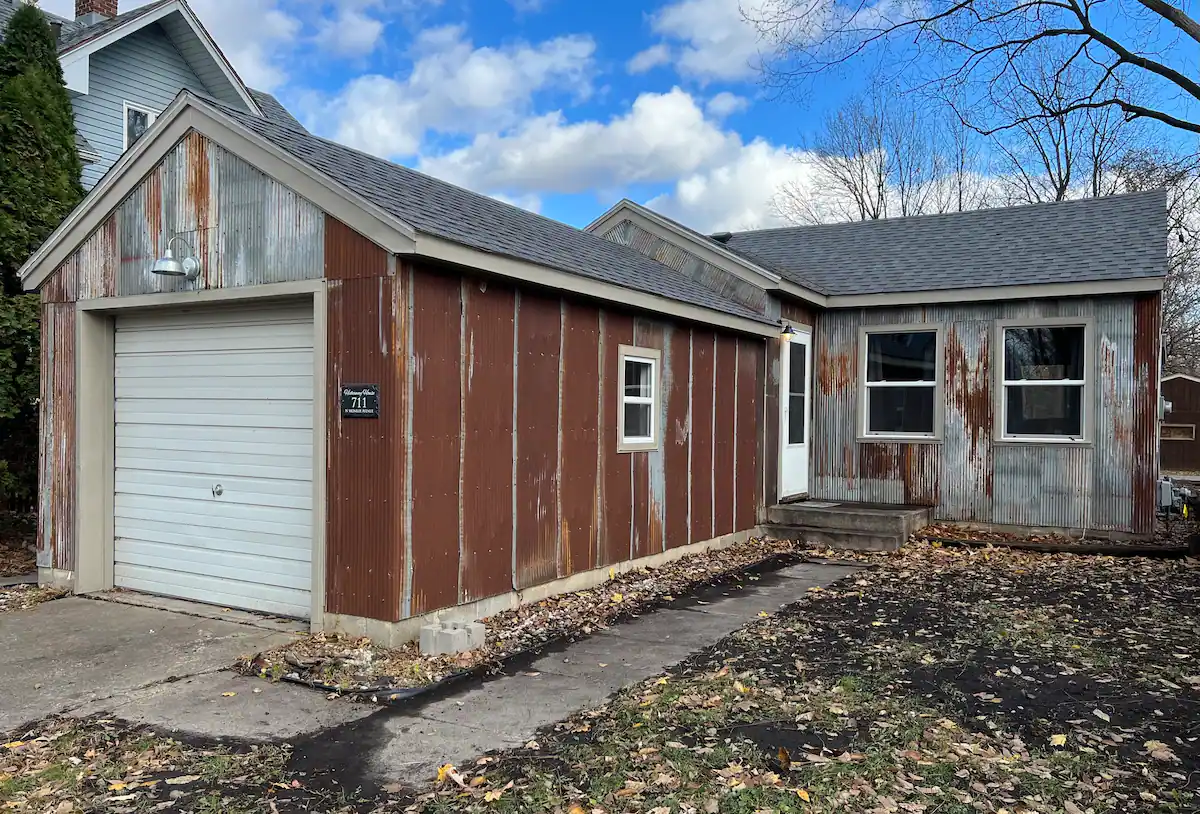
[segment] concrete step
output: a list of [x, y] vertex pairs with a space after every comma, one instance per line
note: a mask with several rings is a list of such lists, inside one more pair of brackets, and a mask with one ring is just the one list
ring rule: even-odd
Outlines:
[[768, 509], [768, 521], [776, 525], [880, 535], [886, 537], [899, 537], [904, 540], [912, 533], [928, 524], [930, 515], [929, 508], [905, 506], [886, 506], [818, 501], [804, 501], [773, 506]]
[[805, 527], [790, 525], [783, 525], [768, 523], [760, 527], [767, 536], [784, 540], [797, 540], [843, 550], [870, 551], [895, 551], [900, 549], [907, 539], [908, 535]]

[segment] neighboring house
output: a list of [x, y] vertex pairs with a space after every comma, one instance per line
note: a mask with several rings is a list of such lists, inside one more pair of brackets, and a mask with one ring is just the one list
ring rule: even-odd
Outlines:
[[[812, 231], [849, 237], [820, 243], [823, 262], [788, 232], [708, 239], [630, 204], [620, 205], [596, 227], [631, 248], [185, 91], [21, 269], [24, 286], [41, 292], [43, 313], [40, 577], [85, 592], [120, 587], [309, 618], [314, 628], [351, 631], [385, 640], [409, 639], [429, 614], [482, 617], [523, 601], [598, 584], [631, 561], [644, 565], [754, 534], [782, 495], [929, 505], [942, 517], [1148, 533], [1153, 519], [1158, 300], [1165, 263], [1165, 198], [1159, 193], [1075, 204]], [[991, 382], [1005, 346], [1011, 382]], [[925, 248], [916, 231], [943, 246], [969, 241], [948, 254]], [[1010, 417], [993, 419], [1001, 392]]]
[[[182, 90], [212, 97], [242, 112], [270, 117], [300, 127], [271, 95], [247, 88], [184, 0], [160, 0], [119, 15], [117, 0], [76, 0], [74, 21], [47, 14], [58, 40], [59, 57], [75, 114], [78, 150], [84, 163], [82, 178], [85, 189], [91, 189], [131, 143], [135, 142]], [[8, 19], [25, 0], [0, 0], [0, 31]]]
[[1200, 378], [1183, 374], [1165, 376], [1162, 381], [1162, 392], [1164, 400], [1170, 404], [1170, 411], [1166, 414], [1161, 430], [1161, 465], [1164, 473], [1171, 473], [1194, 475], [1200, 474], [1200, 439], [1197, 435], [1197, 427], [1200, 423]]

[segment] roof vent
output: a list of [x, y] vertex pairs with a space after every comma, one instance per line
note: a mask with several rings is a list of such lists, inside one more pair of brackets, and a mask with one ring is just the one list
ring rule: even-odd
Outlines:
[[733, 236], [731, 232], [718, 232], [710, 235], [710, 239], [722, 244], [726, 244]]

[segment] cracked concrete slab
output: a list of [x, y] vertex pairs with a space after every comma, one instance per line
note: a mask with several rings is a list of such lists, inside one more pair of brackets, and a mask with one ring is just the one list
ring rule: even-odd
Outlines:
[[25, 611], [6, 613], [0, 621], [0, 651], [6, 654], [0, 677], [0, 732], [22, 723], [98, 701], [124, 697], [139, 688], [152, 686], [172, 678], [215, 672], [228, 667], [238, 657], [293, 640], [295, 635], [268, 631], [247, 625], [213, 620], [166, 611], [68, 596]]

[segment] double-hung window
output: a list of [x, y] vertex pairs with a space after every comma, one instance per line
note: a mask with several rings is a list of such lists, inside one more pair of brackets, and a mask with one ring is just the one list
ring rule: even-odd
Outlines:
[[941, 333], [937, 326], [874, 326], [864, 329], [861, 337], [863, 397], [863, 438], [886, 437], [906, 439], [934, 439], [940, 436], [939, 418], [941, 413]]
[[125, 101], [124, 106], [124, 118], [123, 141], [125, 150], [131, 147], [149, 128], [157, 118], [158, 112]]
[[658, 418], [660, 393], [659, 381], [661, 358], [661, 352], [657, 350], [632, 347], [622, 345], [619, 349], [619, 367], [618, 450], [624, 452], [654, 449], [658, 448], [660, 431]]
[[1000, 323], [1002, 354], [1002, 382], [999, 411], [1002, 416], [1002, 439], [1040, 441], [1083, 441], [1086, 437], [1086, 390], [1088, 374], [1087, 324], [1056, 323], [1026, 325]]

